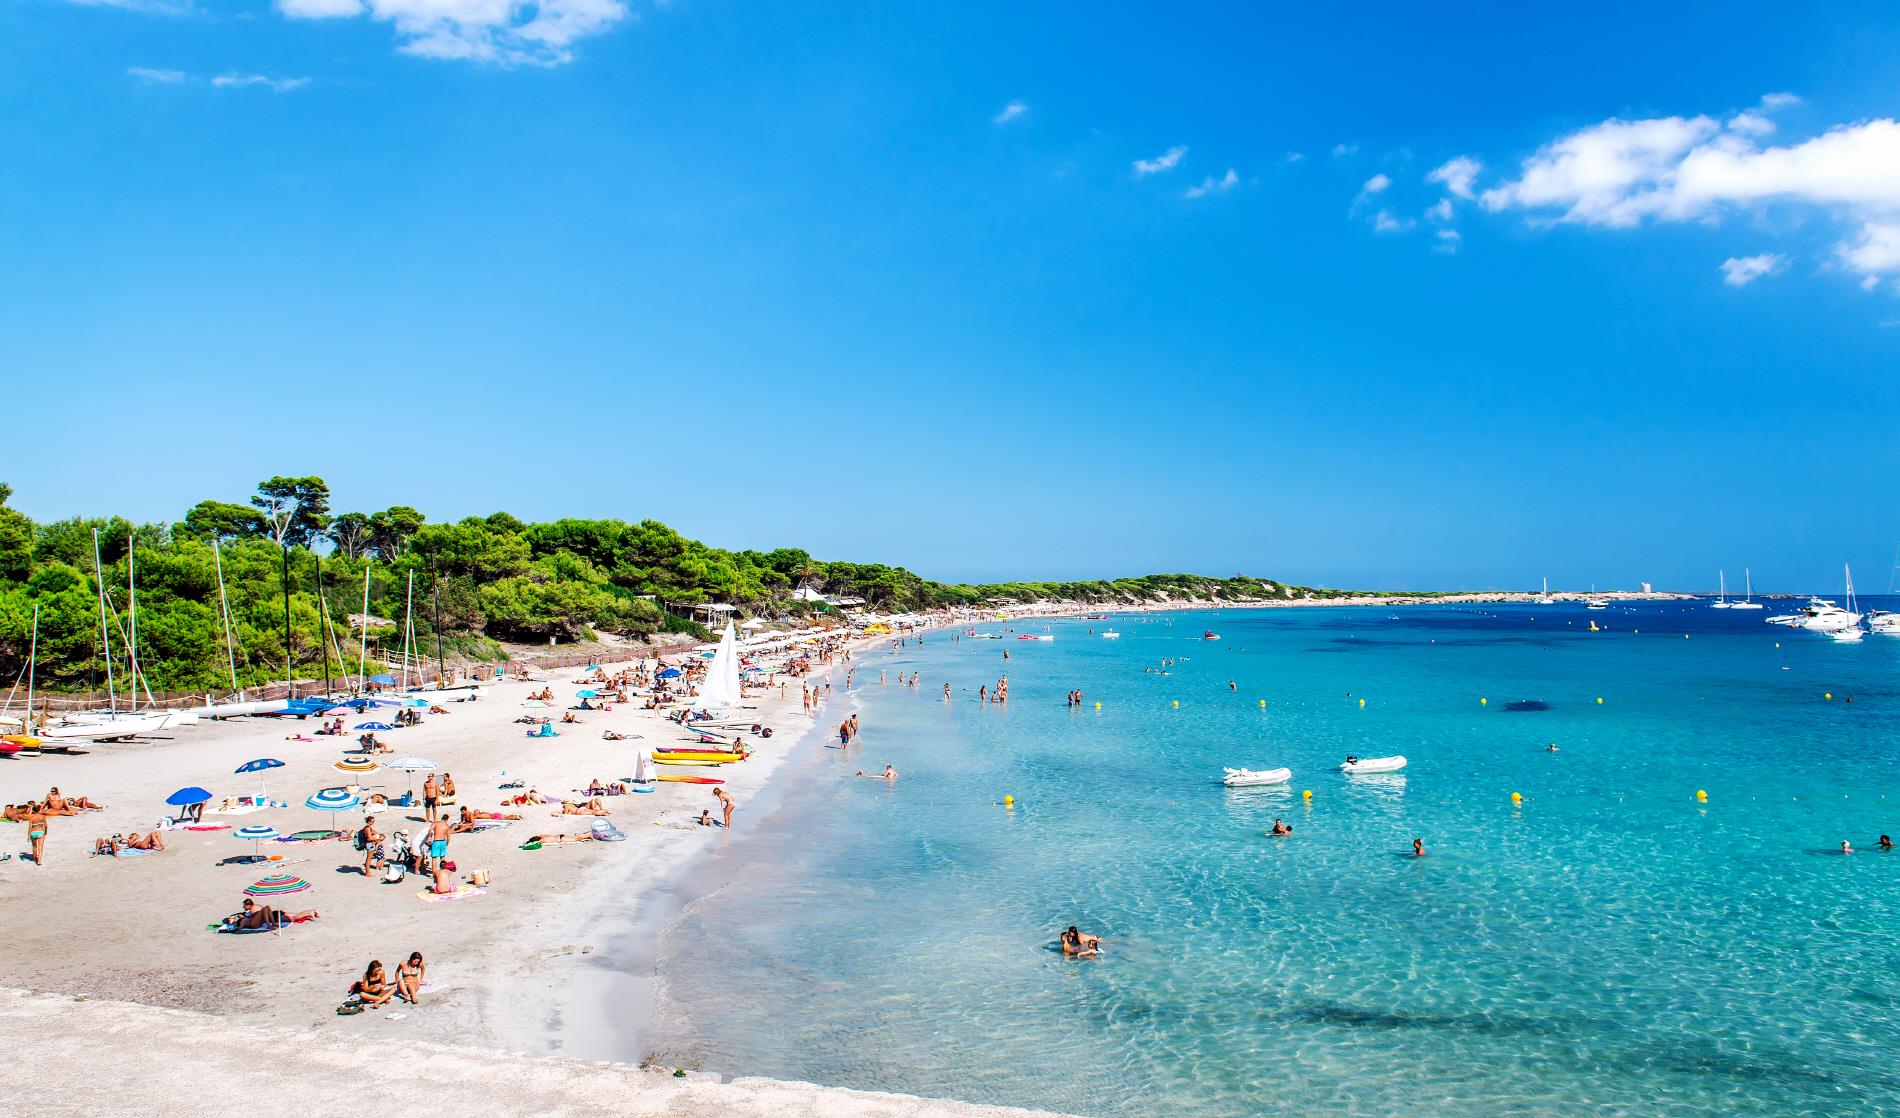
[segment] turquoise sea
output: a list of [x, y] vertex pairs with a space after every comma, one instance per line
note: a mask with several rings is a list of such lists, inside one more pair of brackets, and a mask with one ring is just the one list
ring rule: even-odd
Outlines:
[[[673, 923], [658, 952], [667, 995], [646, 1046], [713, 1070], [1128, 1118], [1276, 1114], [1876, 1114], [1900, 1111], [1900, 854], [1876, 850], [1880, 832], [1900, 833], [1900, 640], [1873, 636], [1849, 646], [1692, 602], [1584, 610], [1580, 605], [1244, 610], [1052, 621], [1053, 642], [957, 639], [948, 631], [855, 661], [864, 737], [846, 753], [813, 743], [787, 773], [780, 808], [720, 854], [711, 875], [729, 883]], [[1224, 790], [1225, 765], [1293, 768], [1287, 790]], [[1067, 961], [1050, 944], [1071, 922], [1107, 938], [1106, 959]], [[1347, 778], [1334, 769], [1346, 754], [1408, 756], [1403, 776]], [[974, 690], [1008, 672], [1008, 707], [977, 703]], [[849, 775], [889, 763], [902, 773], [894, 786]], [[1295, 826], [1293, 838], [1265, 837], [1276, 816]]]

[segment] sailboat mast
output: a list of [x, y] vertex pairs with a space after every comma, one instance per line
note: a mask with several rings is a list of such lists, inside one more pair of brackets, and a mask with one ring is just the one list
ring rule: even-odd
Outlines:
[[93, 529], [93, 539], [95, 555], [95, 573], [99, 597], [102, 652], [107, 674], [110, 710], [116, 714], [116, 689], [113, 672], [107, 616], [107, 609], [102, 566], [97, 529]]
[[135, 713], [137, 706], [138, 682], [139, 682], [136, 649], [136, 588], [135, 565], [135, 540], [132, 534], [128, 532], [128, 588], [129, 632], [127, 639], [131, 685], [130, 710]]
[[22, 733], [30, 734], [32, 729], [32, 715], [35, 690], [37, 649], [37, 634], [39, 615], [39, 605], [36, 601], [34, 608], [32, 631], [30, 646], [28, 674], [29, 689], [26, 710], [26, 717], [22, 727]]
[[238, 687], [235, 669], [235, 658], [229, 607], [221, 567], [221, 546], [214, 536], [214, 566], [216, 570], [220, 596], [220, 603], [227, 649], [227, 658], [230, 675], [231, 691], [235, 697], [238, 693]]
[[406, 691], [409, 685], [409, 670], [413, 628], [413, 584], [414, 574], [413, 570], [408, 573], [407, 594], [403, 642], [403, 670], [402, 685]]
[[366, 556], [364, 577], [363, 600], [359, 644], [359, 677], [357, 694], [363, 693], [366, 683], [366, 668], [367, 628], [369, 616], [370, 574], [371, 562]]
[[444, 659], [440, 613], [439, 574], [432, 570], [433, 620], [438, 666], [438, 687], [446, 686], [447, 682]]
[[[319, 603], [320, 623], [327, 626], [328, 622], [327, 608], [325, 604], [321, 581], [321, 556], [313, 547], [312, 552], [315, 563], [315, 582]], [[331, 691], [331, 678], [329, 668], [329, 644], [325, 643], [324, 633], [321, 629], [318, 634], [325, 681], [323, 694], [328, 695]]]

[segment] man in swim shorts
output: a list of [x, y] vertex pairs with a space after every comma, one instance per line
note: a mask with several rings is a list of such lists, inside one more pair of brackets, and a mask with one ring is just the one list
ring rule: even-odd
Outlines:
[[444, 871], [443, 866], [446, 858], [452, 827], [447, 817], [438, 817], [431, 822], [428, 833], [429, 841], [428, 854], [432, 879], [432, 891], [436, 893], [444, 893], [452, 891], [444, 886]]

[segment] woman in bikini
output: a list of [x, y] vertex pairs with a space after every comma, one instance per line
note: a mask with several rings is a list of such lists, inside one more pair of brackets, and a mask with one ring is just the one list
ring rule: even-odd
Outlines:
[[31, 845], [31, 857], [36, 866], [44, 866], [44, 845], [48, 826], [47, 815], [42, 805], [36, 802], [31, 802], [26, 807], [25, 819], [28, 829], [28, 835]]
[[348, 993], [354, 996], [363, 1004], [373, 1006], [385, 1005], [395, 994], [387, 982], [383, 966], [380, 961], [372, 960], [366, 969], [363, 978], [352, 984]]
[[412, 1005], [417, 1004], [421, 987], [424, 983], [425, 967], [423, 956], [420, 952], [412, 952], [408, 959], [398, 966], [395, 989], [397, 995]]

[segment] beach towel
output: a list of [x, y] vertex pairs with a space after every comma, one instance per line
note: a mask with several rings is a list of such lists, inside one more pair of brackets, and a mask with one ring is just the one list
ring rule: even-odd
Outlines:
[[483, 820], [473, 825], [468, 833], [480, 833], [492, 830], [505, 828], [511, 826], [513, 821], [499, 820]]
[[465, 883], [457, 886], [452, 892], [437, 894], [428, 889], [423, 889], [416, 894], [417, 898], [428, 903], [436, 903], [457, 900], [467, 897], [481, 895], [485, 893], [484, 889]]
[[285, 843], [305, 843], [335, 840], [342, 837], [342, 832], [331, 830], [307, 830], [280, 837], [274, 841]]
[[121, 858], [136, 857], [155, 852], [127, 847], [120, 847], [114, 855], [110, 855], [97, 850], [93, 851], [93, 856], [115, 856]]

